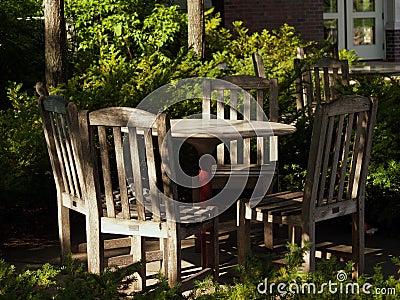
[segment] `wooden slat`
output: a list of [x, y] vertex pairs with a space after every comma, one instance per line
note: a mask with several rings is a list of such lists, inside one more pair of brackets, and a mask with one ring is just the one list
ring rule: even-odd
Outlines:
[[[57, 135], [57, 131], [55, 127], [54, 120], [55, 114], [51, 113], [53, 112], [47, 112], [50, 128], [49, 132], [50, 131], [48, 143], [54, 143], [56, 155], [52, 155], [53, 159], [53, 166], [55, 170], [59, 170], [61, 174], [61, 178], [57, 177], [59, 178], [58, 182], [61, 188], [62, 188], [68, 193], [70, 192], [65, 169], [63, 162], [63, 159], [61, 151], [61, 147], [59, 143], [59, 139]], [[57, 167], [54, 165], [56, 156], [57, 158]], [[50, 149], [51, 154], [54, 149]]]
[[350, 168], [349, 181], [346, 193], [347, 193], [347, 199], [351, 199], [354, 195], [353, 190], [354, 184], [357, 188], [358, 184], [354, 181], [358, 179], [356, 174], [359, 155], [361, 148], [360, 144], [364, 142], [362, 141], [361, 140], [361, 136], [363, 120], [363, 115], [359, 113], [356, 114], [357, 118], [355, 132], [354, 136], [352, 153], [351, 164]]
[[111, 173], [109, 157], [106, 131], [105, 126], [98, 126], [98, 138], [99, 140], [100, 154], [102, 171], [104, 187], [105, 198], [107, 210], [107, 217], [115, 217], [115, 206], [113, 198], [113, 190], [112, 186]]
[[[326, 136], [324, 134], [320, 134], [326, 132], [328, 124], [327, 118], [323, 118], [323, 112], [318, 112], [321, 114], [317, 116], [315, 123], [321, 122], [320, 126], [313, 128], [313, 137], [315, 134], [315, 139], [312, 139], [310, 148], [314, 151], [310, 153], [309, 157], [313, 157], [313, 159], [309, 160], [307, 170], [311, 170], [307, 172], [306, 183], [310, 185], [311, 189], [310, 194], [306, 196], [307, 201], [313, 202], [317, 201], [319, 205], [318, 194], [318, 190], [320, 179], [321, 169], [323, 162], [322, 162]], [[305, 194], [309, 191], [305, 190]], [[321, 118], [322, 116], [322, 120], [317, 118]]]
[[[225, 117], [224, 106], [225, 108], [224, 101], [224, 90], [218, 90], [217, 93], [217, 104], [216, 102], [217, 110], [217, 118], [220, 119], [224, 119]], [[225, 162], [224, 154], [225, 150], [225, 146], [223, 143], [217, 146], [217, 164], [224, 164]]]
[[270, 86], [269, 99], [270, 113], [269, 115], [270, 121], [274, 122], [278, 122], [279, 116], [279, 108], [278, 99], [279, 91], [278, 84], [278, 80], [277, 78], [274, 78], [270, 79]]
[[342, 164], [340, 173], [338, 191], [337, 201], [341, 201], [342, 200], [345, 183], [346, 178], [346, 174], [348, 162], [348, 158], [350, 146], [352, 135], [352, 131], [354, 119], [354, 113], [348, 115], [344, 140], [344, 146], [342, 152], [342, 156], [341, 160]]
[[[157, 179], [155, 161], [153, 143], [152, 130], [146, 130], [144, 136], [145, 139], [146, 157], [148, 173], [148, 177], [150, 190], [152, 208], [153, 218], [157, 221], [161, 221], [160, 206], [160, 198], [158, 192], [157, 183]], [[164, 160], [162, 163], [166, 163]], [[141, 178], [135, 178], [139, 180]]]
[[67, 108], [67, 116], [68, 126], [70, 130], [70, 134], [72, 150], [72, 154], [74, 158], [74, 162], [76, 167], [78, 184], [81, 195], [83, 195], [84, 178], [83, 164], [82, 162], [83, 158], [82, 151], [81, 138], [79, 128], [79, 123], [78, 119], [79, 113], [77, 107], [75, 103], [69, 102]]
[[63, 192], [61, 195], [62, 199], [62, 204], [66, 207], [73, 210], [86, 214], [87, 212], [87, 208], [86, 201], [79, 197], [72, 195], [68, 193]]
[[332, 140], [335, 118], [331, 117], [329, 119], [328, 125], [328, 129], [325, 136], [326, 140], [323, 155], [323, 161], [319, 183], [318, 205], [321, 205], [320, 200], [324, 198], [325, 189], [327, 172], [328, 172], [328, 165], [330, 157], [330, 153]]
[[143, 221], [112, 218], [102, 217], [101, 220], [102, 232], [105, 233], [142, 236], [160, 238], [167, 238], [167, 230], [165, 222], [157, 222], [149, 220]]
[[358, 125], [356, 131], [356, 137], [357, 143], [356, 156], [352, 158], [355, 160], [354, 176], [354, 180], [353, 185], [351, 189], [351, 198], [353, 199], [358, 196], [359, 188], [360, 175], [365, 153], [365, 144], [367, 141], [367, 135], [366, 137], [367, 129], [367, 112], [362, 112], [364, 113], [359, 113], [359, 117], [362, 121]]
[[258, 52], [254, 52], [252, 56], [255, 72], [258, 77], [266, 78], [265, 69], [263, 61], [261, 56]]
[[89, 114], [90, 122], [91, 126], [95, 126], [99, 125], [106, 126], [113, 126], [126, 127], [129, 123], [129, 126], [136, 127], [150, 127], [155, 126], [154, 119], [155, 121], [155, 115], [146, 111], [138, 109], [127, 107], [108, 107], [110, 108], [105, 108], [94, 111]]
[[335, 189], [335, 185], [337, 176], [337, 170], [339, 162], [339, 155], [341, 147], [344, 119], [344, 115], [339, 116], [338, 126], [336, 132], [336, 140], [334, 148], [334, 153], [332, 161], [332, 168], [329, 186], [328, 191], [328, 196], [327, 200], [330, 204], [332, 201]]
[[262, 212], [264, 213], [276, 211], [280, 211], [286, 209], [287, 207], [291, 207], [295, 206], [297, 207], [301, 206], [302, 200], [302, 198], [295, 198], [295, 199], [277, 202], [270, 204], [260, 206], [260, 205], [257, 206], [256, 211]]
[[[128, 254], [124, 255], [121, 255], [113, 257], [108, 258], [107, 261], [107, 265], [110, 266], [124, 266], [132, 264], [137, 262], [139, 261], [134, 261], [134, 259], [132, 255]], [[157, 261], [159, 261], [163, 259], [163, 255], [162, 251], [157, 250], [159, 251], [149, 251], [145, 252], [145, 259], [146, 263]]]
[[324, 67], [323, 70], [323, 78], [324, 94], [324, 98], [325, 102], [329, 102], [331, 99], [331, 92], [330, 79], [329, 72], [327, 67]]
[[74, 189], [76, 197], [81, 197], [81, 193], [79, 184], [77, 171], [76, 162], [79, 158], [75, 156], [74, 157], [73, 147], [71, 143], [71, 130], [69, 122], [66, 115], [61, 118], [61, 126], [63, 136], [65, 140], [66, 155], [67, 155], [69, 167], [70, 167], [70, 171], [72, 176], [72, 185]]
[[[238, 119], [237, 115], [238, 105], [238, 91], [234, 90], [233, 89], [230, 93], [230, 114], [229, 116], [231, 120], [236, 120]], [[229, 151], [231, 164], [234, 165], [238, 163], [238, 140], [234, 140], [229, 142]], [[217, 153], [217, 163], [222, 164], [222, 163], [219, 159]]]
[[67, 103], [64, 98], [65, 97], [54, 95], [49, 95], [51, 96], [46, 96], [43, 101], [43, 107], [46, 111], [50, 112], [53, 112], [59, 114], [66, 114], [66, 111]]
[[203, 83], [203, 89], [202, 108], [202, 118], [205, 119], [210, 119], [211, 113], [211, 81], [207, 80], [204, 80]]
[[[321, 103], [322, 102], [321, 95], [321, 86], [320, 73], [320, 68], [318, 67], [314, 67], [314, 73], [313, 71], [314, 76], [315, 86], [315, 100], [317, 104]], [[312, 82], [310, 82], [310, 85], [312, 85]], [[309, 105], [310, 105], [313, 103], [311, 102]]]
[[[107, 250], [117, 249], [122, 248], [126, 248], [131, 247], [131, 237], [122, 237], [124, 238], [108, 239], [104, 240], [104, 249]], [[87, 243], [80, 243], [77, 248], [77, 252], [83, 253], [87, 251]]]
[[321, 206], [315, 209], [315, 216], [316, 220], [320, 221], [338, 217], [346, 215], [353, 213], [357, 211], [357, 201], [352, 200], [348, 200]]
[[121, 198], [122, 214], [123, 219], [130, 219], [130, 209], [128, 200], [127, 189], [126, 179], [125, 172], [123, 155], [122, 140], [121, 127], [113, 127], [114, 146], [116, 162], [117, 166], [118, 180], [120, 191]]
[[140, 157], [139, 148], [138, 137], [136, 128], [130, 127], [128, 129], [129, 138], [130, 160], [131, 158], [133, 182], [135, 193], [137, 210], [138, 216], [138, 220], [145, 220], [145, 206], [144, 208], [145, 198], [143, 192], [144, 188], [143, 183], [141, 179], [144, 178], [144, 174], [142, 174], [142, 168], [140, 167], [141, 163], [141, 159], [145, 159]]
[[64, 184], [66, 188], [67, 186], [69, 193], [75, 194], [74, 193], [74, 188], [72, 182], [72, 177], [71, 172], [69, 167], [67, 155], [64, 143], [64, 139], [62, 134], [60, 118], [61, 116], [57, 114], [54, 115], [55, 124], [52, 124], [56, 127], [55, 128], [53, 127], [54, 131], [57, 132], [55, 138], [57, 142], [58, 146], [57, 153], [59, 150], [59, 158], [62, 169], [65, 173], [65, 179]]
[[[241, 89], [247, 90], [260, 89], [268, 89], [270, 85], [269, 79], [251, 75], [236, 75], [234, 76], [228, 76], [221, 78], [225, 81], [227, 81], [237, 86]], [[224, 89], [231, 89], [234, 87], [231, 85], [225, 85]], [[212, 88], [218, 89], [217, 85]]]
[[368, 111], [370, 108], [370, 103], [368, 98], [363, 96], [357, 95], [345, 95], [340, 99], [343, 101], [333, 101], [331, 106], [330, 107], [329, 112], [329, 116], [344, 114], [361, 112], [364, 111]]

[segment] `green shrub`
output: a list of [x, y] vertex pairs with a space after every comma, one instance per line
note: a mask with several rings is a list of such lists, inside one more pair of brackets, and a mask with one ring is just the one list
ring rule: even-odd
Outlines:
[[[49, 182], [52, 177], [49, 173], [50, 168], [47, 153], [36, 97], [28, 95], [27, 91], [21, 91], [22, 84], [10, 84], [7, 92], [8, 98], [12, 102], [12, 107], [4, 111], [0, 111], [0, 134], [2, 138], [0, 140], [0, 169], [2, 173], [0, 177], [0, 193], [3, 200], [1, 204], [8, 207], [21, 205], [28, 207], [40, 198], [50, 192]], [[26, 199], [21, 198], [22, 194], [31, 197], [32, 203], [26, 203]]]
[[43, 20], [33, 18], [39, 17], [43, 15], [41, 6], [42, 2], [37, 0], [28, 0], [24, 1], [20, 0], [2, 0], [0, 3], [0, 64], [1, 68], [0, 77], [0, 109], [10, 108], [11, 104], [6, 98], [6, 88], [9, 81], [18, 82], [23, 82], [25, 89], [32, 87], [36, 81], [43, 79], [44, 63], [44, 51]]
[[[165, 277], [159, 275], [157, 284], [147, 287], [142, 292], [128, 292], [130, 284], [135, 280], [133, 273], [139, 270], [141, 264], [136, 264], [123, 268], [108, 269], [100, 275], [86, 273], [82, 264], [69, 258], [65, 266], [57, 267], [46, 264], [36, 270], [25, 269], [17, 272], [15, 267], [0, 260], [0, 299], [132, 299], [276, 299], [395, 299], [400, 291], [400, 278], [392, 275], [385, 278], [380, 267], [376, 267], [373, 274], [368, 278], [362, 275], [356, 282], [351, 279], [352, 262], [342, 264], [333, 257], [328, 260], [322, 259], [317, 262], [317, 267], [315, 273], [301, 273], [298, 269], [302, 263], [302, 256], [307, 247], [301, 248], [295, 245], [288, 245], [288, 253], [283, 257], [284, 264], [279, 267], [273, 266], [272, 261], [275, 257], [271, 255], [263, 257], [247, 256], [245, 266], [237, 266], [237, 275], [233, 277], [232, 281], [222, 284], [213, 281], [209, 278], [196, 283], [195, 287], [187, 296], [183, 296], [179, 283], [174, 287], [170, 288]], [[361, 288], [358, 294], [356, 288], [353, 293], [351, 289], [346, 293], [346, 285], [357, 285]], [[290, 285], [300, 286], [299, 293], [290, 293]], [[400, 258], [393, 258], [392, 262], [400, 269]], [[364, 293], [361, 289], [364, 284], [370, 286], [369, 293]], [[329, 291], [328, 282], [336, 290], [336, 294]], [[378, 292], [384, 288], [390, 294], [386, 295]], [[278, 290], [278, 284], [285, 285], [282, 291]], [[315, 293], [309, 284], [314, 284], [316, 288]]]
[[40, 268], [36, 270], [31, 270], [27, 269], [18, 273], [13, 265], [7, 264], [4, 260], [0, 260], [0, 298], [5, 299], [50, 299], [56, 286], [56, 276], [61, 272], [49, 264], [45, 264]]

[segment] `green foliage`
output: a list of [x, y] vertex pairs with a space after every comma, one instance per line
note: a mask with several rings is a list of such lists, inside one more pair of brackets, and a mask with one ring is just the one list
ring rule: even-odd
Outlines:
[[360, 62], [361, 60], [354, 49], [350, 50], [346, 49], [343, 49], [339, 51], [339, 59], [343, 60], [347, 60], [349, 64], [349, 66], [351, 66], [360, 65], [365, 64]]
[[66, 265], [60, 269], [60, 275], [57, 282], [57, 294], [56, 299], [119, 299], [127, 295], [124, 291], [135, 279], [132, 274], [140, 270], [140, 264], [134, 264], [130, 266], [122, 268], [109, 268], [104, 271], [100, 275], [89, 273], [85, 271], [83, 265], [78, 262], [71, 259], [71, 256], [67, 261]]
[[[43, 195], [50, 185], [45, 183], [49, 181], [48, 171], [50, 167], [48, 161], [41, 122], [36, 97], [29, 96], [27, 92], [22, 90], [22, 84], [18, 84], [12, 83], [7, 91], [8, 99], [12, 102], [12, 107], [4, 111], [0, 111], [0, 134], [2, 138], [0, 140], [0, 169], [2, 173], [0, 177], [0, 190], [1, 198], [12, 202], [14, 206], [20, 204], [18, 197], [12, 197], [13, 194]], [[3, 201], [1, 205], [7, 205], [7, 201]], [[31, 203], [24, 203], [25, 208]], [[36, 188], [40, 185], [41, 189]]]
[[[65, 266], [57, 267], [46, 264], [36, 270], [27, 269], [20, 271], [16, 271], [15, 267], [0, 259], [0, 299], [143, 299], [246, 299], [375, 299], [396, 299], [396, 295], [400, 292], [400, 277], [392, 275], [385, 278], [380, 267], [376, 267], [371, 277], [362, 276], [356, 281], [351, 280], [351, 275], [353, 264], [350, 262], [346, 264], [340, 263], [333, 257], [328, 260], [322, 259], [317, 262], [317, 267], [314, 273], [300, 273], [299, 268], [303, 262], [302, 257], [308, 247], [301, 248], [287, 244], [288, 251], [284, 258], [284, 264], [277, 268], [272, 266], [273, 255], [262, 258], [249, 255], [246, 259], [245, 266], [238, 266], [238, 275], [234, 277], [232, 283], [224, 284], [217, 283], [208, 278], [195, 284], [195, 288], [186, 296], [182, 295], [180, 285], [170, 288], [165, 277], [159, 274], [157, 283], [140, 292], [128, 292], [135, 278], [132, 274], [140, 269], [140, 264], [136, 264], [123, 268], [108, 269], [100, 275], [86, 273], [82, 264], [69, 258]], [[356, 284], [360, 287], [360, 293], [345, 292], [346, 286]], [[369, 294], [364, 293], [361, 289], [364, 284], [370, 285]], [[400, 268], [400, 258], [396, 257], [391, 260]], [[288, 289], [292, 285], [299, 286], [298, 293], [289, 293], [297, 289]], [[331, 292], [326, 284], [331, 284], [336, 289], [336, 293]], [[379, 293], [383, 289], [391, 292], [392, 296]], [[317, 289], [314, 293], [310, 284], [314, 284]], [[278, 290], [278, 284], [284, 285], [283, 289]], [[341, 284], [343, 293], [339, 291]]]
[[55, 280], [60, 271], [49, 264], [45, 264], [40, 268], [36, 270], [31, 270], [27, 269], [21, 272], [17, 272], [14, 266], [7, 264], [4, 260], [0, 260], [0, 297], [3, 299], [50, 299], [52, 289], [57, 285]]
[[4, 0], [0, 2], [0, 66], [1, 70], [0, 75], [0, 109], [8, 108], [11, 104], [6, 101], [5, 89], [8, 81], [23, 82], [27, 84], [24, 88], [32, 87], [37, 80], [41, 78], [44, 68], [44, 54], [43, 21], [31, 18], [41, 16], [41, 5], [42, 1], [34, 0]]

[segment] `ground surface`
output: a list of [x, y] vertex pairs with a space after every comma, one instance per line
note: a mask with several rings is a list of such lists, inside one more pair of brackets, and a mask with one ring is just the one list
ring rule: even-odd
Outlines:
[[[15, 264], [19, 269], [27, 266], [38, 267], [47, 262], [54, 264], [59, 264], [59, 249], [56, 220], [52, 211], [38, 210], [20, 212], [13, 217], [9, 214], [7, 218], [3, 216], [0, 228], [0, 257], [10, 264]], [[397, 275], [398, 269], [391, 261], [392, 257], [400, 256], [400, 238], [392, 237], [384, 232], [378, 230], [373, 236], [366, 235], [366, 273], [371, 275], [375, 266], [381, 266], [385, 275]], [[345, 218], [337, 222], [329, 222], [320, 224], [317, 228], [317, 240], [324, 257], [328, 257], [332, 254], [342, 257], [346, 257], [346, 252], [350, 253], [351, 230], [350, 223]], [[220, 228], [221, 268], [222, 272], [226, 272], [236, 264], [236, 239], [234, 213], [221, 217], [222, 222]], [[84, 242], [84, 219], [78, 215], [73, 215], [71, 219], [73, 224], [73, 243]], [[184, 265], [188, 267], [198, 264], [199, 254], [194, 251], [193, 242], [189, 240], [185, 245], [185, 249], [183, 253]], [[261, 254], [268, 250], [262, 247], [262, 237], [260, 227], [253, 227], [252, 235], [253, 251]], [[84, 253], [75, 253], [74, 257], [83, 261], [86, 259]], [[286, 247], [279, 247], [279, 243], [273, 253], [282, 253]]]

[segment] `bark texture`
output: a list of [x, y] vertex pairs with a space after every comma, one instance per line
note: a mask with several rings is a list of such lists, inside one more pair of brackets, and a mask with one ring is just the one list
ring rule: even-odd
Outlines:
[[61, 84], [66, 82], [66, 31], [64, 15], [64, 0], [43, 0], [45, 23], [45, 79], [47, 88]]

